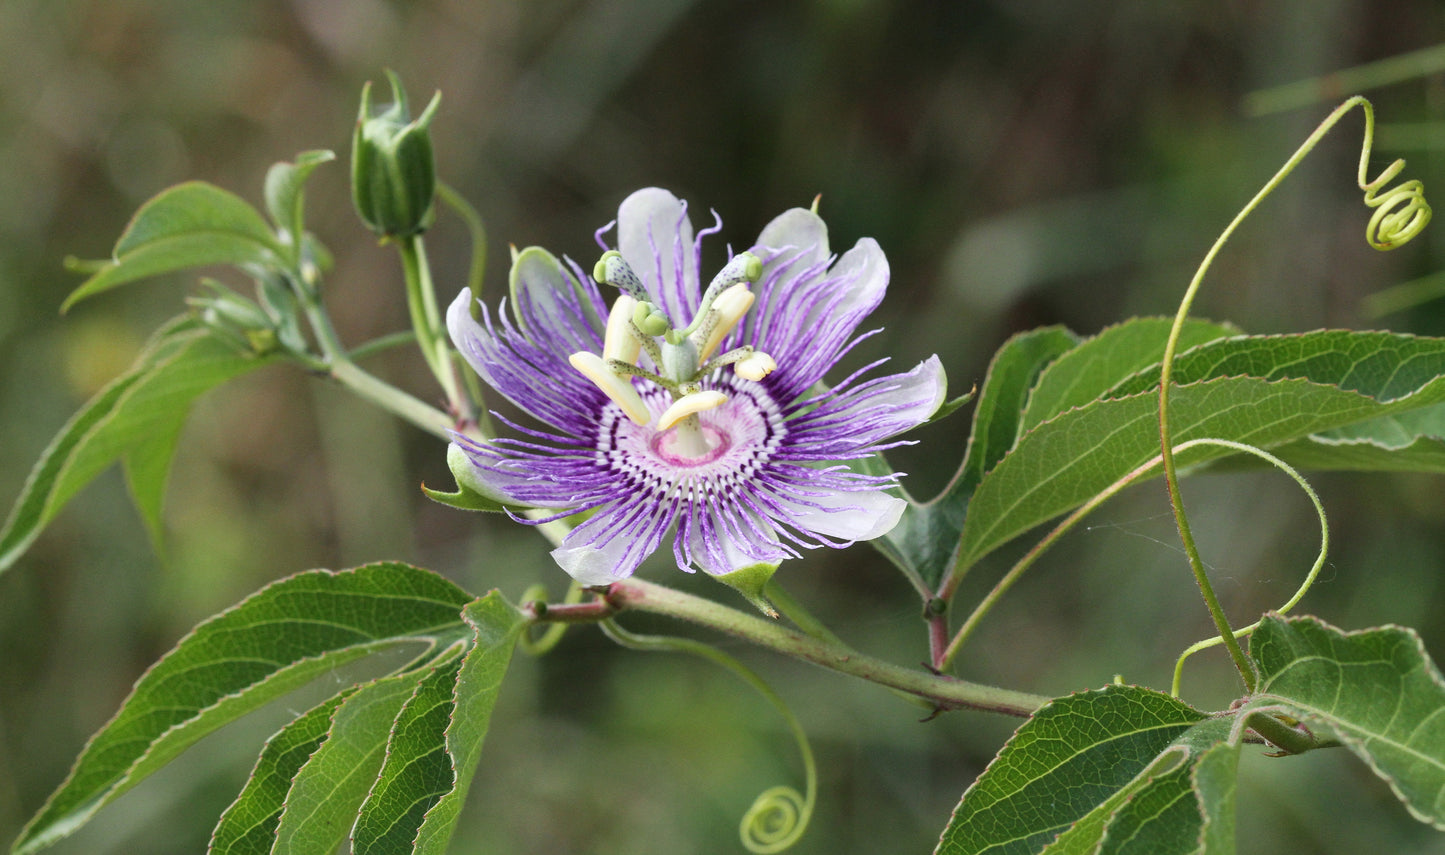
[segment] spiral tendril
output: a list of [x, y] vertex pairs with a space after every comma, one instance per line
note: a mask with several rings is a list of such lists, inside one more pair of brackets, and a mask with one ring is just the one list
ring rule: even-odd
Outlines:
[[802, 794], [792, 787], [781, 785], [770, 788], [759, 795], [740, 821], [740, 835], [742, 842], [749, 851], [761, 855], [780, 852], [790, 847], [800, 839], [808, 824], [813, 806]]
[[1388, 190], [1381, 190], [1403, 170], [1405, 163], [1403, 159], [1396, 159], [1372, 182], [1359, 184], [1365, 195], [1363, 204], [1376, 209], [1367, 226], [1366, 239], [1373, 248], [1383, 251], [1394, 249], [1408, 242], [1423, 230], [1432, 217], [1432, 209], [1424, 197], [1424, 188], [1421, 180], [1413, 179]]
[[784, 718], [797, 743], [805, 771], [806, 795], [789, 786], [775, 786], [761, 793], [742, 817], [739, 828], [741, 842], [750, 852], [767, 855], [784, 851], [801, 839], [811, 819], [816, 802], [817, 788], [816, 763], [806, 734], [797, 718], [772, 688], [739, 661], [714, 647], [692, 639], [636, 634], [623, 629], [612, 618], [600, 622], [603, 632], [616, 643], [630, 649], [689, 653], [719, 664], [746, 682], [766, 698]]

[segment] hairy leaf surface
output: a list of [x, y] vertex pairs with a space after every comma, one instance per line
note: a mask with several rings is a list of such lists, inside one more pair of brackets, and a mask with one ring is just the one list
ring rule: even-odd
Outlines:
[[1414, 631], [1393, 626], [1345, 633], [1312, 617], [1286, 618], [1268, 615], [1250, 639], [1250, 652], [1261, 672], [1255, 703], [1279, 700], [1314, 727], [1325, 726], [1389, 783], [1415, 817], [1445, 830], [1445, 682]]

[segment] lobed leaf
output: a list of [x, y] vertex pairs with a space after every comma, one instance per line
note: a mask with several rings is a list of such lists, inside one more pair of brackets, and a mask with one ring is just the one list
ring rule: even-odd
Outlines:
[[1086, 844], [1104, 830], [1109, 813], [1154, 777], [1172, 772], [1191, 755], [1189, 746], [1177, 743], [1206, 718], [1204, 714], [1166, 695], [1133, 686], [1112, 686], [1057, 699], [1039, 710], [1018, 730], [976, 782], [964, 794], [936, 850], [939, 855], [1037, 853], [1082, 820], [1091, 826], [1062, 841], [1061, 851], [1088, 851]]
[[1312, 617], [1286, 618], [1269, 614], [1251, 637], [1250, 653], [1261, 673], [1254, 702], [1280, 701], [1312, 725], [1326, 727], [1388, 783], [1412, 814], [1422, 821], [1445, 830], [1445, 682], [1414, 631], [1392, 626], [1346, 633]]
[[[1025, 435], [1011, 453], [985, 477], [970, 502], [958, 560], [959, 568], [967, 568], [998, 546], [1038, 524], [1078, 506], [1158, 455], [1157, 396], [1150, 390], [1127, 397], [1099, 400], [1059, 415]], [[1175, 443], [1206, 437], [1227, 439], [1268, 448], [1302, 439], [1316, 433], [1445, 401], [1445, 378], [1420, 373], [1412, 391], [1388, 375], [1377, 377], [1378, 384], [1360, 384], [1360, 376], [1351, 377], [1353, 389], [1319, 381], [1320, 373], [1311, 372], [1314, 379], [1251, 377], [1218, 377], [1177, 387], [1171, 395], [1171, 421]], [[1229, 453], [1216, 447], [1198, 447], [1178, 456], [1181, 467], [1217, 458]]]
[[419, 855], [443, 855], [466, 797], [477, 764], [488, 727], [513, 650], [526, 626], [522, 614], [495, 591], [465, 607], [463, 617], [474, 631], [472, 644], [456, 680], [452, 714], [443, 737], [452, 774], [450, 785], [426, 814], [416, 834], [413, 851]]
[[81, 300], [129, 282], [185, 268], [220, 264], [274, 266], [286, 254], [261, 216], [252, 206], [233, 193], [203, 182], [191, 181], [168, 188], [142, 205], [114, 247], [113, 261], [105, 263], [64, 300], [62, 312]]
[[155, 335], [129, 371], [103, 388], [63, 427], [35, 465], [0, 534], [0, 573], [12, 566], [66, 503], [98, 474], [120, 458], [125, 460], [132, 495], [154, 537], [158, 535], [162, 499], [177, 436], [193, 401], [210, 389], [271, 362], [270, 358], [239, 352], [189, 318], [180, 317], [167, 324]]
[[99, 809], [172, 759], [202, 736], [323, 673], [384, 646], [419, 640], [435, 650], [462, 638], [465, 632], [457, 613], [472, 598], [455, 585], [428, 571], [397, 563], [379, 563], [341, 572], [311, 571], [276, 582], [231, 609], [202, 623], [141, 677], [113, 719], [90, 739], [70, 774], [12, 846], [15, 853], [37, 852], [82, 825]]
[[454, 714], [453, 695], [462, 659], [454, 657], [421, 680], [392, 723], [385, 745], [385, 756], [378, 775], [360, 808], [352, 833], [352, 855], [380, 855], [384, 853], [412, 852], [414, 839], [425, 815], [452, 786], [454, 776], [445, 741], [445, 732]]
[[428, 671], [414, 670], [373, 680], [344, 699], [333, 714], [325, 740], [295, 774], [275, 830], [273, 847], [269, 850], [274, 855], [312, 855], [335, 852], [354, 827], [358, 810], [381, 769], [391, 727]]
[[208, 852], [212, 855], [266, 855], [271, 852], [278, 824], [293, 778], [328, 736], [335, 711], [354, 690], [349, 689], [334, 696], [298, 717], [268, 740], [242, 792], [221, 817], [213, 833]]

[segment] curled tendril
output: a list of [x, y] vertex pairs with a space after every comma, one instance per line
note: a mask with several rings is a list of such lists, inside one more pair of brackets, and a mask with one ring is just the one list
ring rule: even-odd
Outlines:
[[[519, 640], [518, 646], [529, 655], [539, 657], [549, 652], [558, 644], [568, 628], [565, 623], [557, 622], [549, 625], [539, 635], [533, 636], [530, 630], [523, 633]], [[546, 602], [548, 595], [545, 585], [537, 584], [525, 589], [521, 602]], [[582, 595], [582, 587], [574, 581], [564, 598], [563, 603], [570, 604], [580, 602]]]
[[772, 688], [738, 660], [713, 647], [691, 639], [635, 634], [623, 629], [611, 618], [599, 623], [605, 634], [618, 644], [630, 649], [688, 653], [709, 660], [732, 672], [759, 692], [782, 714], [798, 745], [805, 771], [806, 795], [789, 786], [772, 787], [760, 794], [741, 819], [739, 830], [741, 841], [748, 850], [759, 855], [771, 855], [785, 850], [801, 839], [811, 819], [816, 802], [817, 786], [816, 764], [807, 736], [796, 717]]
[[788, 786], [775, 786], [760, 794], [743, 817], [740, 824], [740, 838], [749, 851], [763, 855], [780, 852], [790, 847], [800, 838], [808, 823], [812, 806], [796, 789]]
[[[1304, 490], [1315, 508], [1321, 527], [1321, 542], [1318, 556], [1299, 587], [1289, 600], [1274, 611], [1282, 615], [1294, 607], [1309, 591], [1326, 561], [1329, 545], [1329, 528], [1327, 518], [1319, 496], [1298, 471], [1279, 458], [1255, 446], [1222, 439], [1203, 438], [1182, 443], [1174, 449], [1180, 452], [1197, 445], [1214, 445], [1253, 455], [1263, 460], [1287, 474]], [[1179, 697], [1184, 662], [1193, 654], [1224, 643], [1224, 637], [1218, 635], [1192, 645], [1183, 651], [1176, 663], [1171, 690], [1172, 696]], [[1249, 635], [1261, 625], [1258, 621], [1250, 625], [1233, 631], [1234, 638], [1239, 639]]]
[[1424, 197], [1424, 188], [1421, 180], [1413, 179], [1388, 190], [1382, 189], [1403, 170], [1405, 163], [1403, 159], [1394, 160], [1373, 182], [1365, 182], [1365, 159], [1369, 154], [1371, 140], [1367, 135], [1363, 149], [1359, 185], [1364, 194], [1364, 204], [1376, 209], [1367, 226], [1366, 239], [1373, 248], [1383, 251], [1394, 249], [1410, 241], [1424, 229], [1432, 217], [1432, 209]]

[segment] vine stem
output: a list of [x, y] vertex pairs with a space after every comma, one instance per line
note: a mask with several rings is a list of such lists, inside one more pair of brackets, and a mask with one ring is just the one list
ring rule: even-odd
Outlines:
[[601, 601], [607, 608], [585, 603], [570, 607], [554, 606], [533, 613], [534, 620], [597, 620], [625, 610], [649, 612], [687, 621], [841, 673], [848, 674], [925, 699], [941, 710], [966, 708], [1026, 717], [1051, 700], [1047, 697], [969, 682], [944, 675], [900, 666], [858, 652], [839, 642], [821, 639], [696, 596], [634, 578], [629, 578], [609, 585]]
[[1265, 185], [1235, 217], [1216, 240], [1199, 266], [1182, 299], [1165, 346], [1161, 370], [1158, 413], [1161, 453], [1167, 490], [1184, 550], [1206, 606], [1247, 690], [1253, 692], [1257, 679], [1253, 667], [1239, 644], [1209, 580], [1192, 533], [1180, 492], [1169, 421], [1169, 396], [1172, 385], [1173, 365], [1182, 328], [1205, 276], [1219, 252], [1241, 223], [1297, 166], [1347, 112], [1357, 106], [1363, 107], [1366, 122], [1365, 141], [1361, 154], [1359, 182], [1363, 189], [1367, 188], [1366, 172], [1373, 133], [1373, 109], [1365, 98], [1357, 96], [1344, 102], [1327, 117]]
[[464, 395], [458, 381], [455, 365], [437, 304], [434, 287], [423, 241], [419, 235], [411, 235], [398, 239], [397, 246], [401, 256], [411, 320], [424, 358], [445, 393], [446, 399], [459, 422], [472, 421], [472, 404]]

